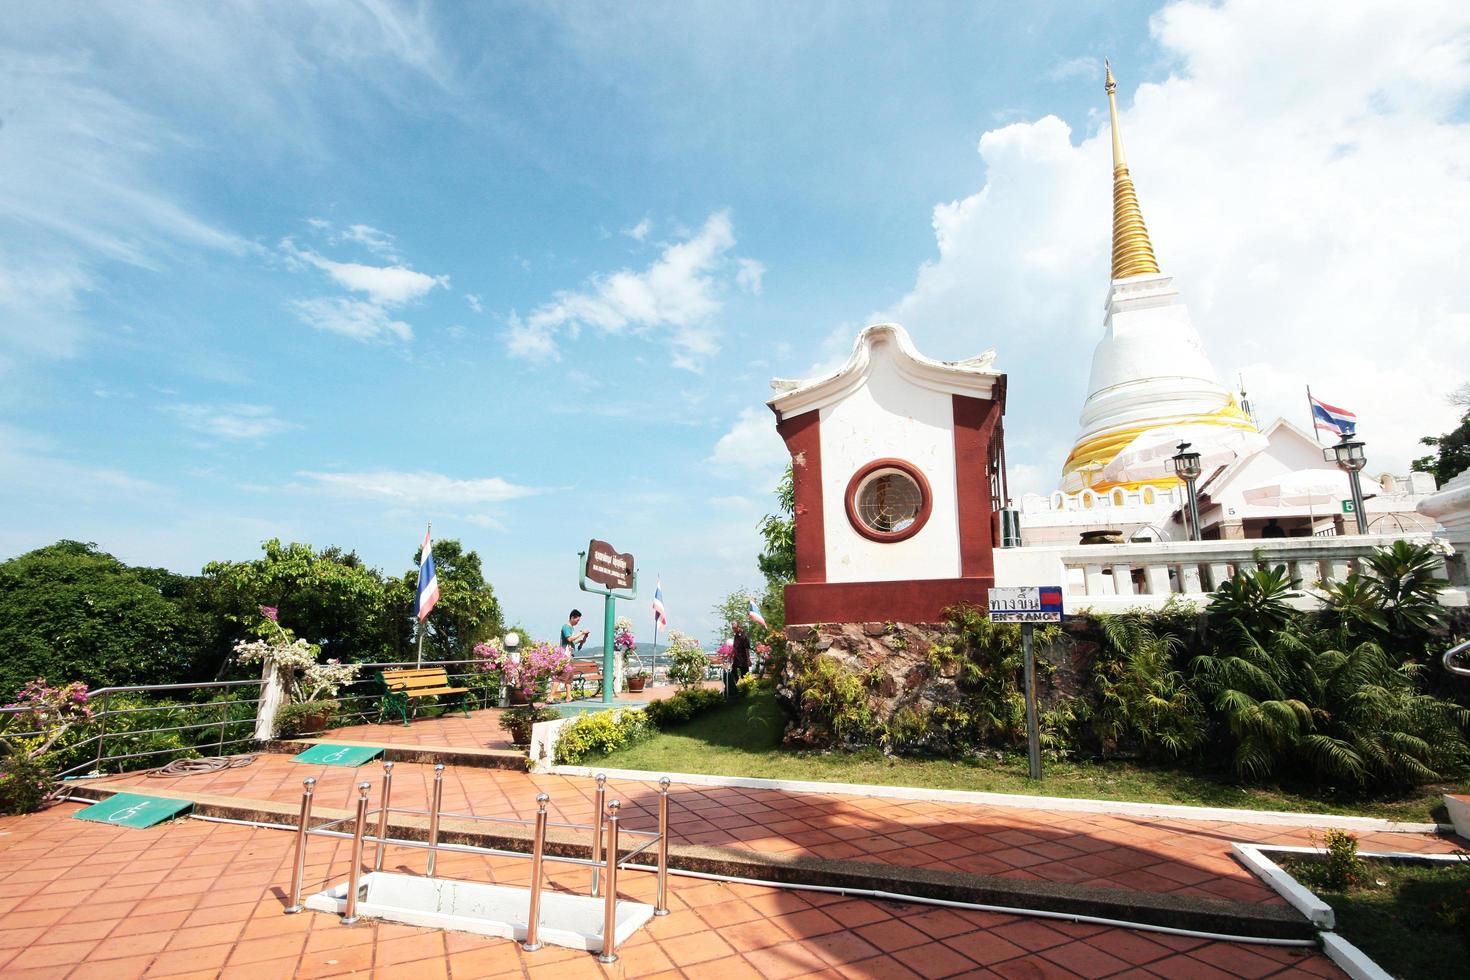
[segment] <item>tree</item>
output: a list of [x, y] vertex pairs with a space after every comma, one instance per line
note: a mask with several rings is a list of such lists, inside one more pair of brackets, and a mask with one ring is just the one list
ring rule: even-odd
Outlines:
[[784, 627], [784, 587], [796, 578], [794, 484], [792, 468], [789, 464], [774, 493], [778, 503], [777, 513], [764, 516], [758, 527], [764, 546], [757, 558], [758, 566], [766, 580], [766, 587], [758, 603], [772, 631], [779, 633]]
[[1420, 439], [1421, 444], [1435, 448], [1438, 452], [1412, 461], [1412, 469], [1432, 473], [1441, 487], [1455, 476], [1470, 469], [1470, 382], [1462, 385], [1448, 398], [1451, 403], [1464, 410], [1457, 428], [1440, 436], [1427, 436]]
[[400, 590], [393, 590], [378, 571], [365, 565], [357, 555], [333, 546], [317, 552], [307, 543], [282, 544], [277, 538], [263, 543], [264, 556], [247, 562], [211, 562], [203, 571], [210, 584], [212, 609], [229, 625], [230, 645], [258, 621], [260, 605], [277, 607], [280, 624], [322, 649], [323, 657], [345, 661], [399, 660], [409, 653], [410, 607]]
[[711, 608], [711, 614], [717, 619], [720, 640], [729, 639], [732, 635], [731, 624], [736, 623], [744, 624], [748, 622], [749, 601], [757, 598], [756, 594], [745, 588], [739, 588], [727, 595]]
[[[481, 560], [475, 551], [464, 551], [459, 540], [446, 538], [434, 542], [433, 553], [441, 597], [428, 617], [428, 631], [425, 637], [425, 660], [445, 660], [468, 659], [475, 644], [504, 634], [503, 612], [491, 586], [484, 580]], [[414, 567], [405, 573], [401, 581], [402, 590], [394, 590], [407, 610], [411, 610], [417, 587], [421, 550], [414, 555]]]
[[25, 682], [42, 676], [55, 683], [80, 680], [94, 686], [186, 681], [193, 666], [205, 656], [208, 630], [201, 631], [181, 607], [181, 598], [191, 591], [189, 579], [161, 569], [131, 568], [91, 543], [63, 540], [0, 564], [0, 696], [7, 698]]

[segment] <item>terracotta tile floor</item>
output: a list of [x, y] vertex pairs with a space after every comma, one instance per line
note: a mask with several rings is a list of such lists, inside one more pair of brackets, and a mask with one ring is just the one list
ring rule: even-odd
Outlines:
[[[400, 721], [390, 718], [381, 723], [367, 723], [334, 729], [318, 737], [324, 740], [358, 741], [398, 745], [414, 745], [510, 749], [512, 745], [499, 725], [502, 709], [494, 708], [472, 710], [468, 718], [460, 711], [454, 710], [440, 714], [440, 708], [429, 708], [405, 727]], [[654, 699], [669, 697], [679, 689], [673, 686], [648, 687], [640, 694], [622, 693], [617, 696], [617, 702], [641, 704]], [[368, 706], [371, 699], [359, 701], [359, 707]], [[719, 682], [709, 682], [706, 687], [719, 687]]]
[[[817, 893], [671, 879], [669, 917], [655, 920], [622, 948], [620, 962], [604, 969], [592, 955], [549, 946], [528, 955], [512, 942], [364, 920], [351, 928], [326, 913], [282, 914], [292, 852], [290, 834], [186, 819], [144, 831], [71, 821], [76, 805], [64, 804], [42, 814], [0, 819], [0, 973], [9, 978], [70, 976], [114, 980], [139, 976], [272, 978], [374, 975], [397, 978], [564, 977], [862, 977], [1086, 977], [1341, 976], [1325, 957], [1313, 951], [1214, 942], [1026, 918], [855, 900]], [[525, 884], [530, 862], [446, 854], [439, 865], [444, 876]], [[309, 853], [307, 881], [313, 888], [346, 874], [347, 843], [316, 839]], [[549, 887], [586, 889], [586, 870], [549, 865]], [[653, 875], [626, 872], [619, 892], [637, 900], [652, 900]], [[391, 850], [386, 865], [419, 870], [423, 852]]]
[[[1230, 842], [1309, 844], [1311, 832], [1271, 826], [1164, 820], [854, 796], [676, 785], [671, 794], [672, 838], [685, 842], [740, 847], [759, 852], [798, 853], [1105, 887], [1279, 904], [1278, 896], [1232, 859]], [[373, 806], [382, 770], [375, 762], [359, 769], [295, 764], [282, 754], [265, 754], [249, 767], [212, 774], [164, 779], [130, 776], [107, 779], [108, 786], [133, 785], [299, 803], [303, 778], [316, 776], [318, 805], [353, 806], [357, 781], [374, 783]], [[445, 770], [444, 811], [526, 820], [534, 814], [536, 793], [549, 793], [553, 820], [584, 824], [591, 820], [594, 785], [591, 779], [461, 767]], [[656, 785], [612, 780], [608, 797], [622, 799], [626, 827], [650, 829], [656, 826]], [[1454, 851], [1464, 842], [1427, 835], [1377, 833], [1360, 835], [1364, 850]], [[432, 776], [430, 765], [396, 764], [393, 805], [410, 808], [425, 807]]]

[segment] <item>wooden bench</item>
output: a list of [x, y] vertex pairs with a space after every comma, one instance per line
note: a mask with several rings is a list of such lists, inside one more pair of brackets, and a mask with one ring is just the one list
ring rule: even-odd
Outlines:
[[586, 688], [590, 682], [594, 693], [600, 691], [602, 680], [602, 670], [601, 665], [593, 661], [583, 660], [573, 660], [568, 675], [569, 693], [573, 690], [584, 696], [588, 693]]
[[378, 676], [383, 689], [380, 717], [390, 711], [399, 713], [405, 726], [409, 725], [411, 717], [416, 711], [418, 699], [443, 696], [458, 696], [460, 707], [468, 718], [467, 688], [450, 686], [446, 669], [440, 667], [381, 671]]

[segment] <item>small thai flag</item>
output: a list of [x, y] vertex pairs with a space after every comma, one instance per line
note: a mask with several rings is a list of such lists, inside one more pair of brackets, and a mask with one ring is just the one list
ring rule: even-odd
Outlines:
[[661, 579], [656, 581], [656, 588], [652, 603], [652, 609], [655, 616], [656, 624], [661, 627], [667, 627], [667, 620], [663, 600], [663, 596], [661, 588]]
[[761, 613], [754, 598], [751, 598], [749, 602], [748, 614], [748, 618], [752, 621], [759, 624], [763, 627], [769, 629], [767, 622]]
[[1329, 432], [1341, 437], [1352, 436], [1355, 432], [1357, 421], [1355, 413], [1330, 405], [1309, 395], [1316, 429]]
[[439, 600], [440, 592], [432, 554], [431, 529], [427, 529], [422, 549], [415, 609], [416, 617], [421, 621], [425, 620]]

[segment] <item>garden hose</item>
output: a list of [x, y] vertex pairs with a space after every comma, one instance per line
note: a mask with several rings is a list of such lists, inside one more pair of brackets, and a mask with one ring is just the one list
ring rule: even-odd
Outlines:
[[146, 771], [146, 775], [151, 778], [193, 775], [211, 773], [247, 766], [253, 763], [257, 758], [256, 754], [247, 753], [235, 755], [175, 760], [163, 766]]

